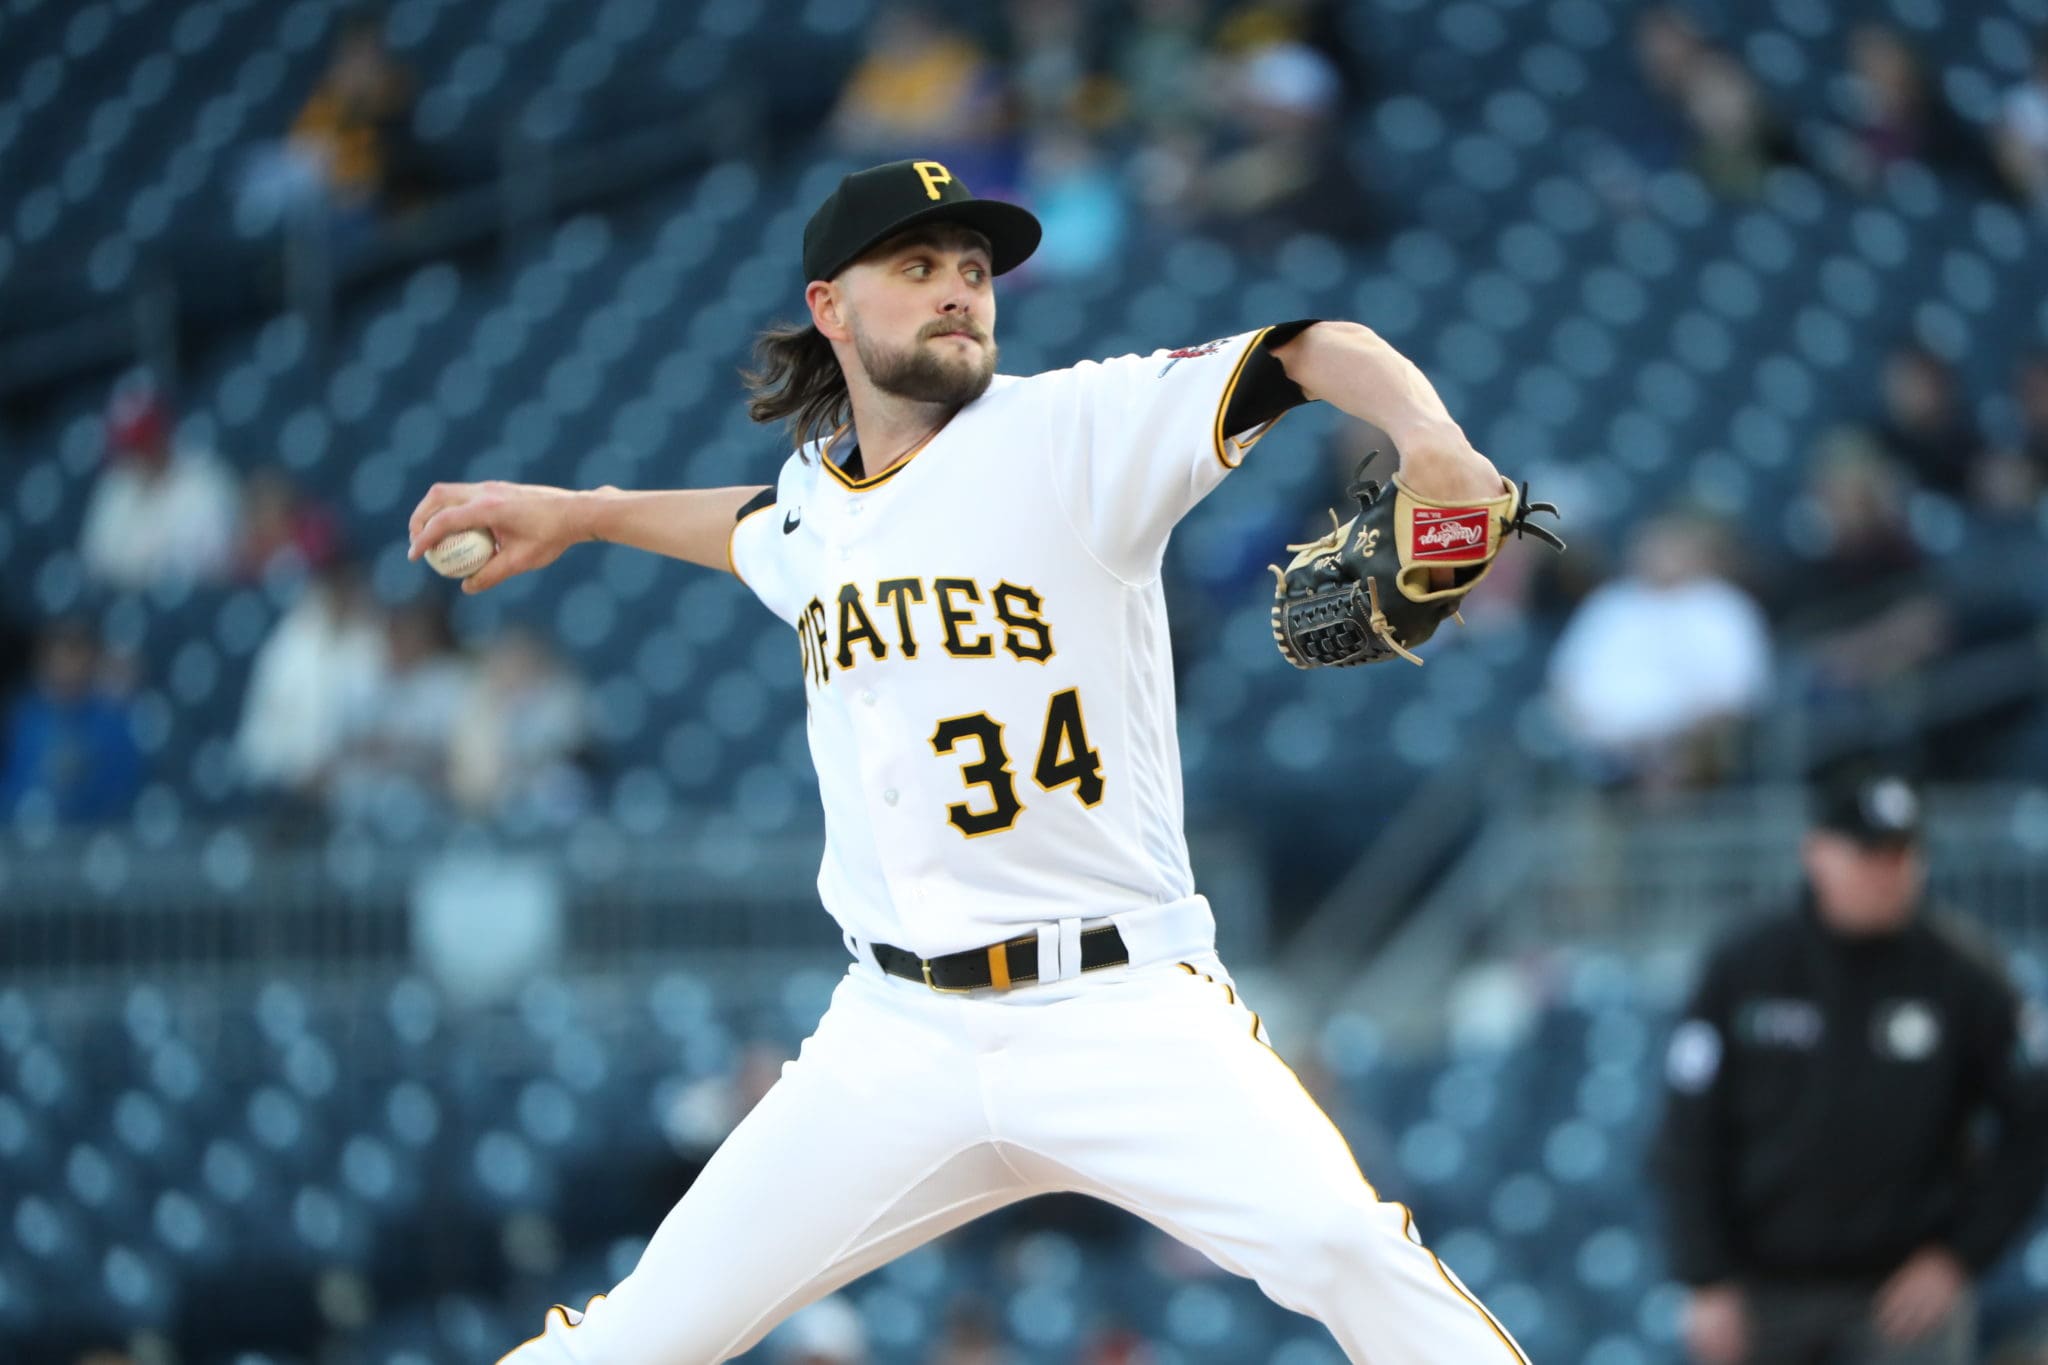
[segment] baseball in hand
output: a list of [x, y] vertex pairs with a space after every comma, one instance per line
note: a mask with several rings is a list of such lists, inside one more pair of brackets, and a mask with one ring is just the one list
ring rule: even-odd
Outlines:
[[443, 539], [424, 554], [428, 564], [442, 576], [464, 580], [479, 570], [496, 552], [497, 547], [493, 536], [488, 530], [472, 529], [455, 533]]

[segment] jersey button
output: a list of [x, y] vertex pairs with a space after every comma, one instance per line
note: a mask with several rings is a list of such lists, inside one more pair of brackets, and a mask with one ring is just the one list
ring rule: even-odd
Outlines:
[[849, 516], [860, 516], [863, 509], [861, 505], [857, 503], [849, 509]]
[[860, 698], [863, 704], [872, 707], [877, 704], [877, 696], [875, 692], [871, 690], [866, 690], [861, 693]]
[[892, 807], [898, 803], [899, 798], [899, 794], [896, 789], [893, 788], [883, 791], [883, 799], [886, 804]]

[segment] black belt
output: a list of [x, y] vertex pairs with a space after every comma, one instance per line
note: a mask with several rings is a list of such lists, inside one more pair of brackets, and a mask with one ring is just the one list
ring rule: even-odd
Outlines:
[[[890, 975], [923, 983], [940, 992], [959, 993], [991, 987], [1003, 989], [1038, 979], [1038, 937], [1034, 934], [982, 948], [966, 950], [928, 961], [905, 949], [879, 943], [870, 944], [878, 964]], [[1081, 972], [1127, 964], [1131, 959], [1127, 948], [1115, 924], [1083, 930], [1080, 935]]]

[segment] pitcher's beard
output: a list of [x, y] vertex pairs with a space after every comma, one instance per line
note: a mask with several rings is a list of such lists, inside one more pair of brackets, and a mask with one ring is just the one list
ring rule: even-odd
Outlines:
[[854, 336], [856, 351], [872, 383], [883, 392], [913, 401], [960, 408], [980, 397], [989, 388], [997, 363], [997, 348], [991, 339], [981, 341], [978, 356], [953, 358], [928, 345], [928, 338], [922, 337], [904, 350], [887, 353], [856, 329]]

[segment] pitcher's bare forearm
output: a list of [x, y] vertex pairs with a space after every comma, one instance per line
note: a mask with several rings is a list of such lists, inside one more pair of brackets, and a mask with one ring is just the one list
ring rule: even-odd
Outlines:
[[415, 509], [409, 522], [410, 556], [415, 559], [450, 535], [472, 529], [490, 532], [498, 552], [462, 584], [466, 593], [483, 592], [513, 576], [548, 566], [572, 545], [595, 539], [624, 545], [726, 571], [728, 537], [740, 507], [763, 490], [758, 486], [637, 492], [607, 487], [584, 491], [493, 481], [433, 486]]
[[629, 491], [606, 487], [580, 494], [580, 522], [590, 539], [629, 546], [721, 570], [729, 570], [726, 547], [738, 511], [763, 490], [761, 485], [700, 490]]
[[1484, 500], [1500, 496], [1501, 478], [1493, 464], [1475, 450], [1422, 371], [1375, 332], [1355, 322], [1319, 322], [1272, 351], [1290, 378], [1308, 398], [1326, 401], [1349, 415], [1377, 426], [1394, 441], [1400, 453], [1403, 481], [1417, 494], [1437, 501]]

